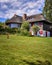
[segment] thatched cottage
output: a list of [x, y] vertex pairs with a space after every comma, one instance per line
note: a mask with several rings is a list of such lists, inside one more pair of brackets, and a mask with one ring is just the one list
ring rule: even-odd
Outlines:
[[[14, 15], [11, 19], [9, 19], [7, 23], [6, 21], [6, 25], [7, 25], [12, 28], [16, 27], [14, 28], [20, 28], [23, 21], [25, 21], [29, 22], [30, 28], [34, 25], [36, 25], [40, 26], [41, 29], [44, 30], [44, 36], [52, 36], [52, 23], [47, 20], [46, 19], [42, 14], [33, 15], [29, 16], [27, 16], [27, 14], [22, 15], [24, 16], [19, 16], [15, 14]], [[39, 34], [38, 32], [37, 35]], [[45, 34], [45, 32], [46, 32], [46, 33]]]

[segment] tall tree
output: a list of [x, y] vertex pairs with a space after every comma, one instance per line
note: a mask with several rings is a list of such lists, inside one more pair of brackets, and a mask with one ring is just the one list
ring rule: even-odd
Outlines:
[[45, 0], [45, 6], [43, 12], [44, 16], [50, 21], [52, 22], [52, 0]]

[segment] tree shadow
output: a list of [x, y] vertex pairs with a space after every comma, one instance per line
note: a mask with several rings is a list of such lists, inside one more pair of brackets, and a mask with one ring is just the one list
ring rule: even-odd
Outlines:
[[35, 63], [34, 62], [30, 62], [25, 60], [22, 61], [25, 62], [30, 65], [35, 65]]
[[46, 60], [45, 62], [38, 60], [36, 62], [32, 62], [25, 60], [22, 61], [29, 65], [51, 65], [50, 61]]
[[51, 62], [47, 60], [45, 62], [46, 65], [51, 65]]

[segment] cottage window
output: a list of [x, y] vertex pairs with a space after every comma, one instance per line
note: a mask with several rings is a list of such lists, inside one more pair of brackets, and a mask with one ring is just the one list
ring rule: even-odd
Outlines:
[[11, 28], [18, 28], [19, 26], [19, 24], [11, 24]]

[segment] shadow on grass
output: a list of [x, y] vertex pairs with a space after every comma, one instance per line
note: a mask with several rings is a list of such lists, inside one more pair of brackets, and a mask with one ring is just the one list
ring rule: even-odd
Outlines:
[[26, 60], [24, 60], [22, 61], [29, 65], [51, 65], [50, 61], [46, 60], [45, 62], [37, 60], [36, 62], [30, 62]]

